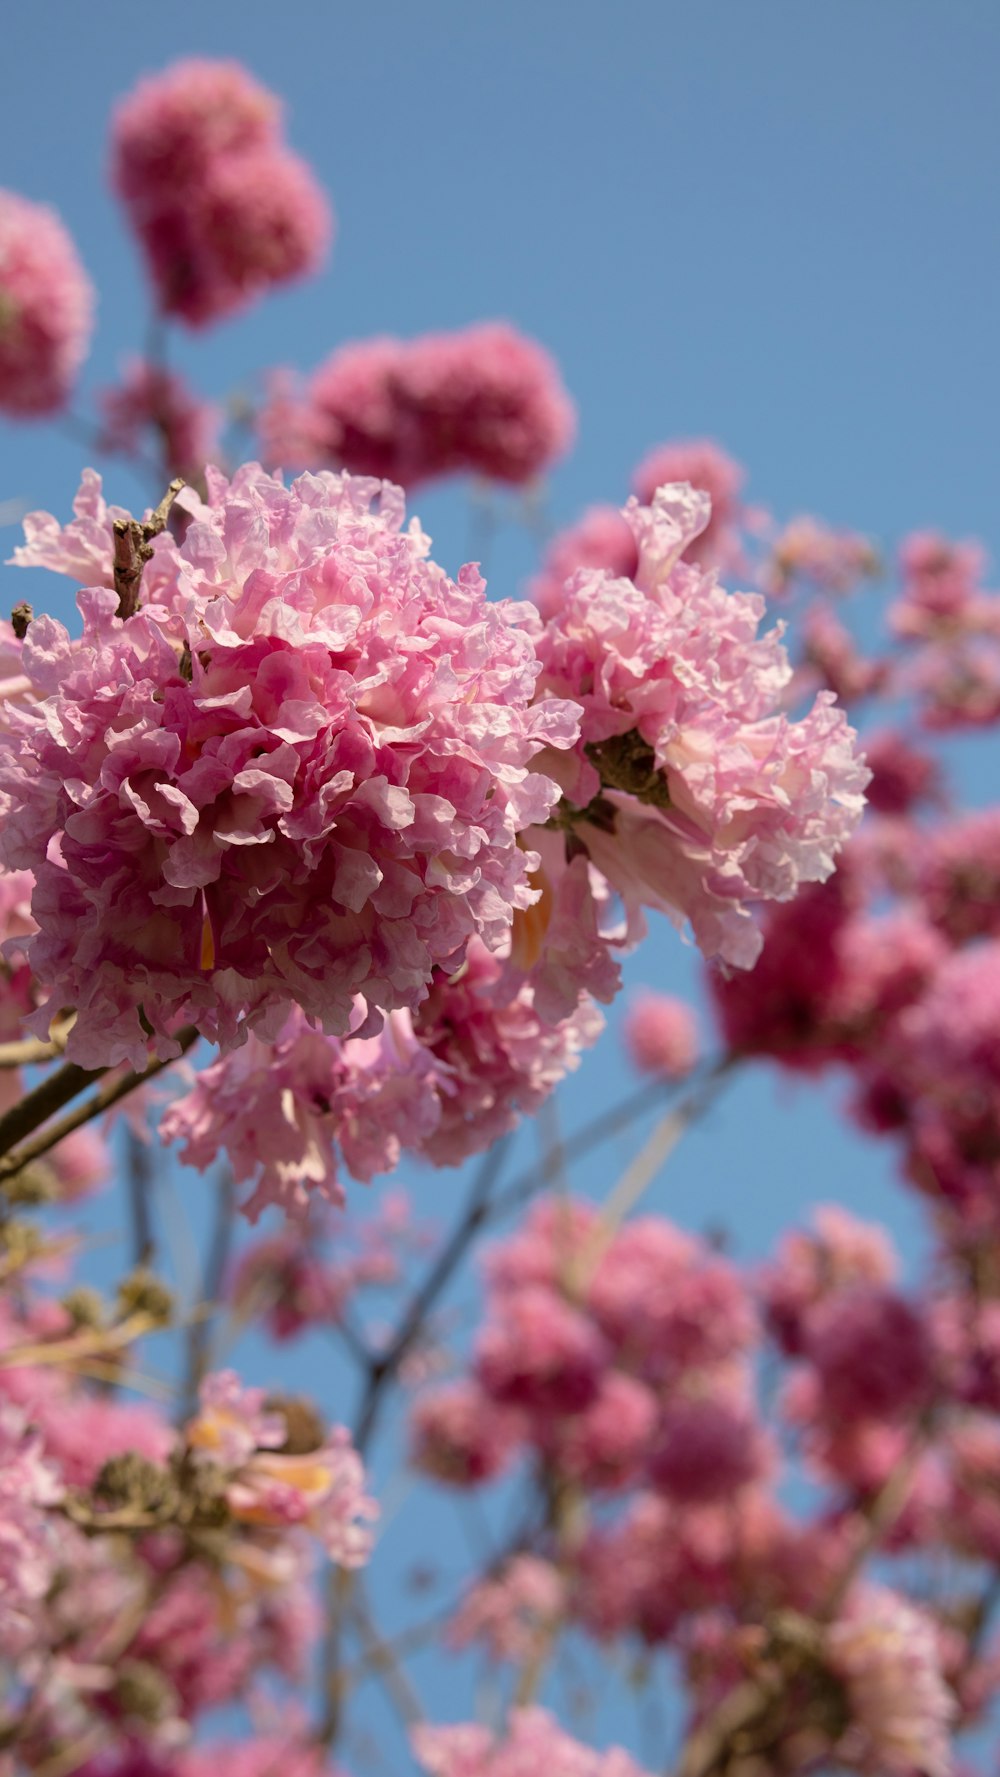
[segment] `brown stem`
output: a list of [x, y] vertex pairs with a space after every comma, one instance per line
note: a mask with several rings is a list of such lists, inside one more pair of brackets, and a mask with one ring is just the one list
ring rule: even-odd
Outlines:
[[[16, 1145], [32, 1134], [67, 1104], [108, 1071], [104, 1068], [89, 1070], [72, 1063], [67, 1063], [30, 1092], [0, 1118], [0, 1156], [7, 1156]], [[6, 1163], [0, 1166], [0, 1176], [8, 1175], [26, 1162], [20, 1158], [16, 1167]]]
[[[49, 1151], [77, 1128], [99, 1116], [134, 1090], [154, 1078], [181, 1057], [153, 1061], [143, 1072], [131, 1070], [119, 1079], [107, 1082], [93, 1096], [64, 1117], [42, 1129], [35, 1139], [11, 1151], [21, 1134], [31, 1133], [64, 1104], [106, 1073], [107, 1069], [89, 1071], [67, 1064], [0, 1120], [0, 1183]], [[175, 1036], [183, 1056], [198, 1042], [200, 1033], [189, 1025]], [[14, 1136], [8, 1134], [8, 1124], [20, 1117], [21, 1121]], [[21, 1116], [27, 1106], [34, 1107], [26, 1118]]]
[[145, 563], [152, 557], [152, 539], [165, 529], [173, 501], [184, 485], [183, 479], [178, 477], [171, 481], [165, 494], [148, 519], [141, 522], [131, 518], [113, 520], [114, 553], [113, 558], [114, 586], [119, 595], [118, 616], [124, 620], [134, 615], [138, 608], [142, 574]]

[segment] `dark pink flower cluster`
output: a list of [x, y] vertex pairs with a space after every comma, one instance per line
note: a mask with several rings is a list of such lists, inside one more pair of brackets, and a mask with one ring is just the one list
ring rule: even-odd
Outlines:
[[330, 207], [307, 165], [282, 142], [280, 103], [237, 62], [191, 59], [144, 80], [116, 109], [112, 138], [112, 180], [140, 242], [161, 310], [199, 326], [230, 314], [270, 288], [318, 268], [333, 234]]
[[845, 864], [829, 883], [806, 888], [795, 903], [771, 910], [766, 917], [763, 953], [752, 976], [711, 976], [710, 988], [726, 1043], [737, 1053], [767, 1055], [794, 1070], [815, 1071], [834, 1062], [861, 1063], [876, 1053], [893, 1018], [919, 997], [948, 953], [946, 943], [917, 906], [905, 906], [873, 917], [865, 912], [863, 889], [849, 851]]
[[958, 1240], [974, 1240], [977, 1228], [995, 1229], [1000, 1213], [1000, 944], [995, 940], [949, 954], [933, 974], [924, 993], [893, 1022], [860, 1086], [859, 1112], [869, 1127], [897, 1132], [903, 1141], [907, 1176], [921, 1190], [953, 1208]]
[[[161, 534], [147, 571], [149, 603], [122, 621], [115, 592], [92, 586], [78, 598], [85, 626], [79, 643], [50, 618], [35, 619], [24, 642], [23, 667], [41, 703], [12, 710], [0, 768], [4, 859], [36, 874], [31, 967], [51, 991], [49, 1010], [72, 1005], [78, 1013], [68, 1052], [90, 1065], [144, 1060], [150, 1035], [164, 1054], [184, 1020], [229, 1047], [251, 1027], [275, 1037], [295, 1004], [335, 1035], [356, 1026], [355, 996], [380, 1009], [419, 1005], [436, 967], [458, 968], [474, 934], [496, 949], [506, 937], [514, 910], [534, 900], [517, 834], [552, 810], [557, 787], [528, 765], [540, 748], [572, 744], [578, 717], [573, 704], [537, 695], [531, 607], [486, 602], [482, 579], [469, 567], [453, 582], [429, 558], [426, 538], [403, 522], [402, 497], [374, 482], [304, 476], [289, 489], [251, 465], [229, 482], [212, 472], [207, 505], [188, 494], [184, 542]], [[28, 558], [51, 563], [60, 551], [52, 526]], [[65, 571], [73, 572], [80, 550], [73, 525], [65, 540]]]
[[413, 1459], [425, 1472], [456, 1485], [474, 1485], [498, 1474], [520, 1448], [534, 1449], [554, 1477], [600, 1494], [616, 1493], [645, 1477], [655, 1489], [676, 1500], [738, 1491], [768, 1472], [772, 1454], [755, 1421], [745, 1360], [756, 1339], [756, 1320], [744, 1286], [729, 1263], [666, 1222], [647, 1218], [613, 1233], [588, 1205], [572, 1201], [547, 1203], [533, 1212], [523, 1230], [489, 1256], [487, 1320], [477, 1340], [472, 1377], [429, 1393], [417, 1402], [413, 1416]]
[[287, 465], [329, 466], [389, 479], [405, 487], [449, 474], [468, 473], [519, 486], [534, 479], [567, 451], [575, 431], [575, 414], [553, 360], [541, 346], [503, 322], [479, 324], [454, 333], [426, 335], [408, 342], [383, 337], [341, 348], [313, 374], [301, 396], [284, 380], [277, 383], [260, 422], [266, 461]]
[[7, 191], [0, 191], [0, 410], [19, 417], [50, 413], [65, 404], [86, 351], [91, 331], [94, 294], [72, 240], [54, 211]]

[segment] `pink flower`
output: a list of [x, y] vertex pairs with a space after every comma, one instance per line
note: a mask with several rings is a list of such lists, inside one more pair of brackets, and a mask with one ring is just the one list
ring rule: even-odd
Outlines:
[[544, 1634], [557, 1623], [565, 1608], [566, 1583], [553, 1564], [530, 1555], [515, 1556], [495, 1578], [484, 1579], [474, 1586], [463, 1600], [447, 1629], [448, 1646], [461, 1649], [477, 1641], [484, 1643], [492, 1661], [525, 1661]]
[[568, 449], [575, 428], [574, 411], [552, 360], [542, 347], [503, 322], [480, 324], [452, 334], [431, 334], [409, 342], [379, 338], [340, 348], [314, 375], [300, 399], [279, 382], [261, 422], [269, 459], [338, 467], [395, 480], [408, 488], [423, 480], [462, 471], [517, 485], [530, 481]]
[[[404, 1148], [438, 1165], [455, 1164], [487, 1147], [543, 1101], [604, 1027], [599, 1013], [585, 998], [573, 1014], [551, 1027], [536, 1017], [531, 986], [522, 985], [511, 1000], [502, 990], [502, 967], [479, 942], [471, 943], [464, 968], [451, 977], [438, 970], [415, 1019], [403, 1010], [391, 1013], [377, 1036], [326, 1037], [309, 1028], [301, 1012], [292, 1014], [272, 1045], [254, 1037], [200, 1073], [190, 1093], [167, 1110], [159, 1125], [165, 1140], [184, 1139], [183, 1159], [204, 1171], [224, 1148], [238, 1181], [254, 1180], [257, 1188], [244, 1207], [254, 1220], [268, 1202], [300, 1215], [317, 1194], [341, 1204], [340, 1163], [363, 1183], [395, 1167]], [[368, 1008], [359, 1000], [355, 1023], [362, 1025]]]
[[618, 1370], [607, 1370], [601, 1378], [596, 1398], [581, 1412], [551, 1425], [539, 1419], [531, 1427], [536, 1442], [545, 1450], [552, 1465], [590, 1492], [618, 1491], [635, 1482], [643, 1471], [658, 1422], [658, 1405], [654, 1393], [642, 1383]]
[[266, 1410], [264, 1389], [244, 1387], [235, 1372], [227, 1370], [210, 1374], [202, 1384], [199, 1393], [200, 1410], [184, 1429], [188, 1447], [203, 1458], [227, 1469], [240, 1469], [259, 1449], [280, 1447], [286, 1436], [285, 1422], [280, 1412]]
[[333, 1427], [321, 1448], [302, 1454], [286, 1454], [259, 1448], [231, 1479], [225, 1497], [236, 1522], [273, 1529], [302, 1525], [320, 1541], [329, 1560], [349, 1570], [364, 1565], [370, 1555], [373, 1538], [366, 1524], [378, 1515], [377, 1503], [364, 1493], [365, 1471], [345, 1427]]
[[973, 542], [955, 543], [935, 532], [914, 533], [905, 539], [899, 550], [899, 564], [903, 584], [900, 598], [890, 611], [890, 621], [897, 634], [904, 637], [923, 639], [970, 626], [977, 627], [981, 608], [979, 587], [986, 557], [981, 546]]
[[62, 527], [54, 516], [44, 511], [28, 512], [23, 521], [25, 543], [16, 547], [10, 561], [20, 567], [41, 567], [70, 578], [79, 586], [113, 586], [113, 524], [116, 519], [127, 519], [129, 515], [125, 508], [107, 504], [103, 498], [101, 477], [93, 469], [85, 469], [73, 503], [74, 519]]
[[775, 541], [763, 577], [763, 588], [769, 595], [784, 596], [796, 582], [806, 582], [820, 592], [842, 596], [854, 590], [859, 581], [879, 573], [879, 557], [871, 542], [858, 534], [833, 529], [811, 515], [804, 515], [789, 521]]
[[49, 1403], [37, 1416], [43, 1439], [46, 1457], [56, 1463], [67, 1486], [90, 1488], [104, 1462], [115, 1455], [135, 1451], [153, 1463], [164, 1464], [176, 1443], [175, 1429], [153, 1408], [145, 1403], [124, 1401], [80, 1392]]
[[615, 578], [634, 578], [638, 567], [638, 553], [635, 539], [622, 513], [613, 506], [595, 506], [588, 509], [574, 525], [554, 537], [546, 550], [540, 574], [529, 583], [528, 590], [545, 619], [554, 616], [562, 606], [566, 584], [579, 569], [588, 568], [605, 570]]
[[934, 1354], [923, 1316], [901, 1296], [889, 1289], [859, 1284], [832, 1294], [811, 1309], [805, 1322], [804, 1353], [818, 1374], [821, 1393], [821, 1411], [825, 1416], [850, 1423], [854, 1418], [904, 1419], [926, 1403], [932, 1389]]
[[670, 996], [645, 992], [634, 1001], [624, 1019], [623, 1034], [626, 1049], [633, 1064], [639, 1071], [671, 1079], [680, 1079], [691, 1072], [699, 1059], [699, 1042], [693, 1012], [686, 1003]]
[[412, 1730], [411, 1739], [415, 1755], [430, 1777], [555, 1777], [639, 1777], [645, 1776], [628, 1755], [616, 1747], [602, 1754], [569, 1738], [549, 1715], [537, 1708], [512, 1710], [505, 1735], [495, 1738], [488, 1728], [471, 1724], [440, 1726], [420, 1725]]
[[740, 495], [745, 476], [744, 468], [710, 439], [677, 440], [655, 447], [638, 466], [632, 478], [633, 491], [642, 505], [653, 506], [658, 488], [662, 486], [685, 482], [709, 497], [711, 516], [704, 530], [689, 542], [684, 552], [685, 558], [708, 568], [717, 567], [724, 571], [739, 572], [743, 565], [738, 532], [745, 515]]
[[58, 1566], [61, 1549], [47, 1510], [61, 1499], [64, 1489], [58, 1470], [44, 1455], [42, 1438], [29, 1424], [23, 1412], [11, 1403], [0, 1404], [0, 1623], [0, 1653], [9, 1660], [30, 1647], [40, 1625], [40, 1611]]
[[[320, 1747], [281, 1734], [255, 1734], [251, 1741], [212, 1743], [182, 1753], [169, 1775], [179, 1777], [217, 1777], [223, 1770], [227, 1777], [336, 1777], [336, 1772]], [[132, 1777], [132, 1773], [122, 1773], [120, 1777]], [[135, 1777], [146, 1777], [145, 1773], [137, 1773]], [[148, 1777], [158, 1777], [154, 1771]]]
[[548, 1289], [528, 1287], [503, 1298], [502, 1317], [489, 1322], [480, 1333], [476, 1348], [476, 1376], [484, 1391], [502, 1405], [519, 1407], [546, 1417], [580, 1412], [595, 1400], [608, 1359], [607, 1345], [589, 1319]]
[[100, 448], [132, 457], [141, 456], [149, 434], [168, 478], [179, 474], [186, 480], [196, 479], [208, 461], [215, 460], [220, 417], [217, 411], [197, 398], [180, 376], [136, 358], [126, 368], [119, 383], [98, 393], [103, 416]]
[[318, 1323], [339, 1321], [350, 1292], [350, 1277], [309, 1250], [309, 1226], [294, 1229], [257, 1241], [242, 1252], [229, 1292], [235, 1313], [241, 1317], [262, 1316], [272, 1337], [279, 1342], [293, 1338]]
[[812, 606], [803, 623], [803, 678], [828, 690], [841, 702], [850, 703], [879, 694], [886, 686], [889, 670], [887, 662], [862, 656], [849, 630], [826, 604]]
[[890, 1589], [869, 1585], [857, 1590], [848, 1609], [826, 1633], [826, 1656], [830, 1666], [845, 1686], [852, 1720], [836, 1750], [837, 1761], [867, 1773], [891, 1773], [906, 1777], [916, 1770], [930, 1777], [950, 1777], [953, 1767], [949, 1729], [956, 1715], [954, 1699], [943, 1678], [938, 1640], [932, 1618]]
[[680, 925], [689, 921], [702, 952], [744, 968], [754, 963], [761, 944], [748, 903], [790, 899], [802, 882], [824, 880], [861, 813], [866, 775], [843, 717], [824, 693], [801, 722], [771, 713], [791, 673], [776, 633], [757, 639], [762, 602], [753, 595], [726, 594], [713, 579], [679, 558], [709, 520], [708, 499], [685, 485], [660, 489], [651, 511], [632, 503], [625, 513], [638, 541], [640, 564], [635, 583], [584, 570], [570, 582], [562, 609], [550, 618], [539, 644], [545, 689], [577, 698], [584, 712], [577, 752], [554, 766], [569, 804], [563, 818], [576, 842], [623, 899], [632, 931], [640, 933], [642, 907], [658, 908]]
[[801, 1355], [810, 1309], [833, 1294], [858, 1284], [884, 1286], [894, 1282], [899, 1265], [888, 1231], [856, 1218], [837, 1204], [819, 1206], [813, 1213], [815, 1232], [795, 1230], [783, 1236], [776, 1258], [763, 1269], [760, 1282], [769, 1328], [789, 1356]]
[[687, 1372], [724, 1364], [754, 1345], [757, 1335], [757, 1321], [743, 1277], [730, 1262], [711, 1252], [702, 1242], [662, 1218], [649, 1216], [627, 1222], [601, 1257], [587, 1292], [588, 1307], [614, 1350], [617, 1362], [656, 1386], [675, 1381]]
[[916, 696], [920, 723], [931, 732], [950, 732], [992, 726], [1000, 720], [1000, 643], [995, 636], [962, 636], [935, 641], [920, 650], [907, 677], [906, 685]]
[[473, 1381], [462, 1380], [444, 1385], [422, 1396], [412, 1409], [410, 1423], [412, 1465], [440, 1482], [455, 1486], [473, 1486], [492, 1479], [507, 1467], [520, 1439], [521, 1422], [515, 1413], [498, 1409], [496, 1402]]
[[0, 191], [0, 410], [19, 417], [53, 412], [65, 404], [89, 343], [95, 296], [72, 241], [55, 212], [8, 191]]
[[1000, 943], [993, 941], [945, 956], [922, 996], [895, 1019], [871, 1061], [856, 1109], [867, 1127], [900, 1130], [906, 1145], [908, 1176], [919, 1188], [960, 1213], [960, 1223], [955, 1230], [963, 1244], [996, 1224], [1000, 1177]]
[[866, 761], [872, 776], [867, 789], [868, 804], [874, 812], [890, 816], [909, 815], [922, 804], [939, 804], [944, 800], [941, 764], [935, 757], [910, 741], [896, 729], [890, 728], [867, 734], [864, 741]]
[[419, 1140], [408, 1143], [436, 1165], [456, 1165], [517, 1126], [520, 1116], [532, 1114], [568, 1072], [577, 1067], [583, 1049], [594, 1044], [604, 1027], [604, 1018], [585, 994], [571, 1014], [550, 1024], [539, 1016], [532, 987], [525, 983], [511, 995], [502, 964], [479, 943], [471, 942], [463, 972], [450, 978], [439, 970], [413, 1021], [414, 1037], [433, 1062], [439, 1114]]
[[200, 326], [231, 313], [270, 287], [314, 270], [325, 254], [333, 231], [330, 209], [309, 168], [282, 144], [278, 103], [236, 63], [193, 60], [177, 63], [161, 75], [146, 80], [118, 107], [113, 128], [112, 178], [141, 243], [162, 310]]
[[649, 1475], [654, 1486], [679, 1503], [693, 1505], [728, 1500], [743, 1488], [766, 1477], [773, 1466], [773, 1453], [748, 1404], [723, 1392], [671, 1401], [658, 1417], [656, 1441], [649, 1460]]
[[977, 938], [1000, 938], [1000, 809], [990, 808], [964, 815], [924, 836], [920, 849], [917, 872], [917, 886], [929, 918], [953, 945], [963, 945]]
[[95, 589], [79, 595], [85, 633], [77, 644], [50, 618], [35, 619], [24, 642], [24, 668], [45, 705], [14, 710], [0, 765], [6, 862], [36, 873], [31, 964], [59, 1004], [78, 1010], [67, 1053], [88, 1066], [146, 1061], [149, 1030], [163, 1053], [185, 1019], [228, 1048], [253, 1027], [275, 1036], [295, 1003], [333, 1034], [347, 1033], [359, 993], [381, 1010], [419, 1003], [436, 965], [457, 968], [474, 933], [493, 949], [505, 939], [515, 909], [534, 900], [517, 834], [552, 808], [557, 788], [527, 765], [539, 748], [570, 744], [577, 717], [572, 705], [547, 698], [530, 706], [536, 674], [530, 607], [487, 603], [478, 573], [465, 568], [455, 583], [426, 558], [426, 541], [404, 522], [399, 494], [344, 477], [303, 477], [288, 489], [250, 465], [228, 483], [211, 473], [209, 505], [187, 497], [193, 516], [181, 545], [163, 534], [147, 570], [151, 603], [121, 622], [114, 593]]

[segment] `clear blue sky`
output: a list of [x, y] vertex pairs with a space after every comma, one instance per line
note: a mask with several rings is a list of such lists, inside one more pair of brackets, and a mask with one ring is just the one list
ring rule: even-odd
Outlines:
[[[749, 466], [749, 494], [784, 517], [805, 509], [889, 541], [918, 526], [980, 536], [1000, 556], [1000, 354], [997, 349], [1000, 11], [994, 0], [842, 0], [830, 7], [785, 0], [620, 1], [616, 4], [383, 0], [372, 6], [220, 0], [155, 7], [105, 4], [16, 6], [5, 17], [0, 181], [60, 209], [100, 287], [100, 326], [83, 389], [105, 380], [145, 331], [136, 258], [103, 179], [108, 108], [137, 78], [182, 54], [235, 55], [287, 100], [291, 141], [315, 166], [338, 210], [339, 232], [329, 272], [222, 328], [174, 344], [173, 355], [210, 394], [221, 395], [269, 364], [313, 365], [339, 341], [385, 330], [407, 333], [505, 315], [556, 352], [581, 413], [579, 445], [551, 483], [551, 514], [565, 523], [588, 501], [624, 497], [630, 468], [651, 444], [672, 436], [711, 434]], [[834, 1117], [837, 1089], [789, 1088], [764, 1069], [742, 1083], [678, 1158], [653, 1201], [688, 1223], [727, 1222], [741, 1250], [760, 1254], [801, 1205], [833, 1195], [889, 1220], [911, 1244], [916, 1216], [893, 1177], [889, 1152], [854, 1138]], [[82, 461], [79, 446], [46, 428], [0, 424], [0, 496], [67, 512]], [[417, 501], [443, 561], [454, 569], [469, 544], [465, 495], [449, 490]], [[691, 955], [664, 933], [631, 966], [629, 977], [682, 991], [698, 975]], [[564, 1095], [567, 1128], [594, 1097], [626, 1083], [612, 1037]], [[489, 562], [493, 590], [511, 592], [531, 562], [524, 538], [505, 534]], [[419, 1181], [421, 1199], [443, 1216], [459, 1197], [450, 1175]], [[120, 465], [109, 472], [108, 491], [128, 504], [144, 492]], [[976, 801], [991, 787], [971, 758], [962, 768]], [[603, 1156], [585, 1169], [590, 1189], [608, 1182]], [[22, 577], [6, 572], [7, 604], [29, 592]]]

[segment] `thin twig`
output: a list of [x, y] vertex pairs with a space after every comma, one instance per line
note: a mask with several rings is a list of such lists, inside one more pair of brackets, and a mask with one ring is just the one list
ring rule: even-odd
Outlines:
[[[116, 1080], [108, 1080], [92, 1098], [40, 1132], [36, 1138], [11, 1152], [12, 1143], [6, 1138], [5, 1125], [29, 1104], [36, 1104], [25, 1133], [37, 1128], [55, 1111], [89, 1084], [107, 1074], [107, 1069], [87, 1071], [68, 1064], [0, 1120], [0, 1183], [49, 1151], [74, 1130], [101, 1115], [137, 1088], [145, 1084], [173, 1065], [196, 1044], [200, 1034], [195, 1027], [189, 1026], [177, 1033], [176, 1040], [180, 1047], [180, 1056], [156, 1060], [141, 1072], [132, 1070]], [[73, 1074], [82, 1084], [67, 1080], [50, 1105], [39, 1113], [36, 1106], [42, 1102], [45, 1088], [63, 1080]]]
[[214, 1312], [219, 1307], [232, 1244], [235, 1213], [235, 1182], [230, 1168], [226, 1165], [217, 1178], [216, 1203], [212, 1239], [201, 1283], [200, 1298], [206, 1309], [206, 1313], [192, 1321], [187, 1342], [187, 1363], [185, 1384], [181, 1398], [180, 1415], [182, 1424], [194, 1412], [199, 1389], [211, 1364], [212, 1352], [212, 1320]]
[[[30, 1092], [0, 1118], [0, 1156], [6, 1156], [15, 1147], [90, 1085], [106, 1073], [107, 1069], [84, 1069], [73, 1063], [67, 1063]], [[25, 1161], [19, 1159], [17, 1168], [9, 1165], [0, 1168], [0, 1176], [18, 1169]]]
[[479, 1169], [463, 1214], [404, 1312], [389, 1348], [371, 1361], [368, 1381], [359, 1412], [354, 1437], [355, 1447], [363, 1455], [374, 1431], [384, 1388], [394, 1378], [423, 1325], [427, 1314], [447, 1284], [475, 1234], [486, 1220], [492, 1191], [507, 1156], [510, 1138], [504, 1138], [487, 1153]]

